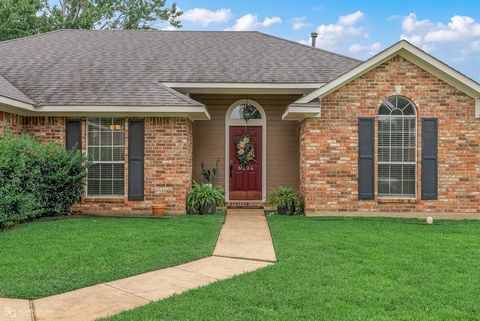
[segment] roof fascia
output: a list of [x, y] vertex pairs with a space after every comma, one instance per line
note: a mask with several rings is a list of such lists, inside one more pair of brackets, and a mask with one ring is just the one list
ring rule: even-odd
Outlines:
[[456, 88], [475, 99], [480, 98], [480, 84], [467, 77], [439, 60], [435, 58], [404, 40], [401, 40], [353, 69], [305, 96], [296, 101], [299, 103], [307, 103], [313, 99], [322, 97], [330, 93], [368, 72], [377, 66], [397, 55], [399, 55], [410, 61]]

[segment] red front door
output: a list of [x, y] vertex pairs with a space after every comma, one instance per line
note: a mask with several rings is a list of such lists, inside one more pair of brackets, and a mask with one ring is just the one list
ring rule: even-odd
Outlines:
[[[262, 200], [262, 126], [230, 126], [230, 169], [230, 182], [229, 190], [230, 200]], [[243, 154], [244, 150], [242, 145], [239, 146], [239, 138], [245, 135], [247, 135], [249, 141], [253, 142], [254, 158], [248, 165], [242, 165], [238, 156], [239, 152]]]

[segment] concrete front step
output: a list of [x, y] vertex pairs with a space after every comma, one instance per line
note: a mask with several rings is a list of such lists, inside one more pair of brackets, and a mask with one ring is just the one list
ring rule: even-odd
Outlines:
[[262, 201], [229, 201], [231, 202], [227, 202], [227, 208], [232, 209], [263, 209], [265, 205], [266, 204]]

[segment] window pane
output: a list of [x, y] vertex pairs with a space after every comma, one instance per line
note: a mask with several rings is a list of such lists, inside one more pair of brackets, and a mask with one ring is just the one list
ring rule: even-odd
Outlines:
[[89, 168], [88, 173], [88, 178], [91, 179], [98, 179], [100, 176], [100, 164], [94, 164]]
[[100, 181], [98, 180], [91, 180], [89, 179], [87, 183], [88, 189], [88, 195], [90, 195], [95, 196], [100, 195]]
[[103, 146], [107, 146], [112, 145], [112, 133], [110, 132], [101, 132], [100, 135], [100, 144]]
[[113, 181], [113, 194], [116, 195], [123, 195], [124, 193], [124, 181], [122, 180], [117, 180]]
[[119, 179], [123, 180], [124, 178], [124, 164], [114, 164], [113, 167], [113, 178], [115, 179]]
[[113, 156], [112, 160], [115, 161], [123, 161], [124, 159], [124, 148], [122, 147], [114, 147], [113, 150]]
[[416, 149], [414, 148], [405, 148], [403, 152], [403, 157], [405, 162], [415, 162], [416, 156]]
[[88, 147], [88, 155], [95, 161], [101, 160], [100, 159], [100, 151], [99, 147]]
[[116, 118], [118, 119], [113, 119], [112, 122], [113, 127], [112, 130], [117, 131], [123, 131], [124, 129], [124, 120], [120, 118]]
[[246, 104], [242, 104], [237, 107], [233, 110], [231, 114], [230, 119], [236, 120], [240, 120], [245, 119], [245, 115], [246, 116], [250, 119], [261, 119], [261, 115], [258, 109], [254, 106], [250, 104], [244, 105]]
[[113, 195], [112, 182], [112, 180], [102, 180], [101, 179], [100, 184], [101, 195]]
[[89, 118], [88, 121], [88, 130], [91, 131], [99, 131], [100, 129], [100, 125], [99, 127], [100, 121], [100, 119], [98, 118]]
[[388, 195], [389, 193], [389, 173], [390, 165], [386, 164], [379, 164], [379, 185], [378, 189], [379, 195]]
[[117, 131], [113, 132], [113, 145], [116, 146], [123, 146], [124, 144], [124, 132], [120, 131]]
[[109, 180], [113, 178], [113, 164], [100, 164], [101, 172], [100, 178], [102, 179]]
[[379, 115], [390, 115], [390, 109], [384, 104], [382, 104], [379, 110]]
[[109, 131], [111, 130], [112, 120], [111, 118], [101, 118], [100, 121], [100, 130], [103, 132]]
[[415, 112], [413, 107], [412, 104], [407, 105], [403, 111], [403, 114], [406, 115], [415, 115]]
[[101, 147], [100, 150], [100, 160], [103, 161], [112, 161], [112, 148], [110, 147]]
[[88, 195], [101, 196], [124, 195], [124, 134], [124, 120], [120, 118], [89, 118], [87, 122], [87, 131], [88, 155], [93, 158], [94, 165], [89, 169], [88, 176], [88, 186], [87, 191]]
[[88, 145], [91, 146], [98, 146], [100, 143], [100, 133], [96, 131], [89, 131], [88, 134]]
[[[379, 115], [383, 115], [378, 120], [378, 192], [380, 196], [399, 197], [405, 196], [410, 197], [415, 196], [416, 182], [416, 118], [410, 116], [415, 115], [415, 107], [412, 102], [405, 98], [400, 96], [393, 96], [384, 101], [379, 109]], [[391, 112], [386, 116], [387, 109]], [[404, 116], [409, 114], [409, 118]]]

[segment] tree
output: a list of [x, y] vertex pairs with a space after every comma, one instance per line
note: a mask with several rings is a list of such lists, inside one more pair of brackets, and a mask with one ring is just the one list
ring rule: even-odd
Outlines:
[[41, 15], [37, 15], [37, 13], [41, 12], [44, 7], [41, 0], [0, 0], [0, 40], [4, 40], [26, 36], [44, 31], [42, 28], [45, 27], [45, 18]]
[[0, 0], [0, 40], [10, 39], [43, 32], [61, 29], [152, 29], [162, 24], [167, 23], [177, 28], [182, 27], [178, 19], [182, 13], [174, 2], [170, 7], [166, 6], [166, 0], [59, 0], [53, 4], [46, 0]]

